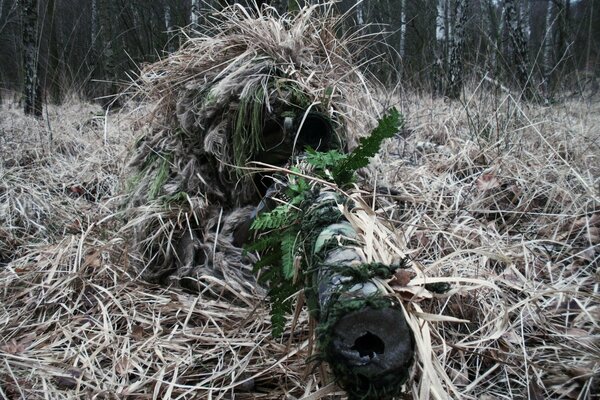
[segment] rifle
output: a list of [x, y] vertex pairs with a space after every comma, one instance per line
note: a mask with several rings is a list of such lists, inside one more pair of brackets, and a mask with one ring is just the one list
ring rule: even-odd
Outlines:
[[[385, 399], [398, 395], [404, 382], [408, 379], [414, 351], [413, 333], [406, 322], [402, 305], [386, 289], [384, 281], [392, 277], [396, 270], [405, 266], [405, 258], [393, 265], [368, 261], [358, 232], [345, 215], [357, 206], [356, 201], [342, 194], [335, 180], [353, 178], [351, 168], [362, 165], [390, 132], [377, 133], [377, 129], [352, 155], [344, 155], [337, 152], [318, 152], [309, 150], [302, 156], [294, 158], [294, 163], [285, 174], [275, 174], [273, 183], [253, 214], [251, 223], [244, 226], [257, 233], [246, 248], [258, 251], [263, 256], [256, 266], [269, 290], [272, 307], [273, 334], [281, 334], [284, 322], [282, 313], [291, 307], [290, 297], [300, 289], [304, 289], [311, 315], [319, 322], [316, 329], [318, 358], [328, 363], [338, 384], [347, 391], [351, 399]], [[393, 111], [381, 122], [378, 129], [396, 132], [399, 124], [398, 113]], [[354, 156], [362, 160], [353, 166], [346, 162]]]

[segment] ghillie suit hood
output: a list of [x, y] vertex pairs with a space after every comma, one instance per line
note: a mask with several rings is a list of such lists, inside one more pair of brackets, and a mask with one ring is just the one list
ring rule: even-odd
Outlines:
[[[243, 260], [240, 248], [232, 244], [235, 227], [249, 216], [270, 183], [264, 175], [252, 170], [253, 161], [282, 165], [295, 153], [307, 146], [321, 150], [351, 148], [361, 129], [362, 110], [370, 108], [369, 90], [362, 75], [352, 63], [353, 57], [348, 45], [357, 37], [337, 37], [341, 22], [332, 18], [330, 6], [304, 8], [296, 14], [279, 16], [271, 9], [254, 10], [253, 14], [238, 5], [220, 12], [210, 34], [198, 37], [190, 37], [180, 50], [143, 70], [138, 88], [152, 108], [143, 121], [144, 131], [135, 146], [127, 189], [127, 234], [133, 241], [133, 248], [139, 253], [142, 277], [157, 282], [170, 275], [177, 280], [188, 277], [191, 283], [205, 270], [215, 273], [236, 263], [243, 269], [252, 263]], [[217, 255], [221, 252], [230, 252], [232, 257]]]

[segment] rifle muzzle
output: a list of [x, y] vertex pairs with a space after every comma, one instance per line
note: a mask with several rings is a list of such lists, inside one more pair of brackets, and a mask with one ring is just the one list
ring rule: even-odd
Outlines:
[[316, 268], [313, 276], [314, 294], [317, 298], [319, 347], [322, 359], [329, 364], [339, 385], [348, 392], [351, 399], [387, 399], [399, 394], [404, 383], [408, 378], [410, 367], [413, 361], [414, 345], [413, 334], [406, 321], [403, 309], [398, 300], [389, 296], [381, 280], [392, 275], [396, 267], [375, 263], [367, 263], [358, 235], [349, 222], [344, 219], [339, 210], [338, 204], [343, 201], [336, 193], [326, 192], [320, 194], [307, 212], [305, 223], [309, 226], [316, 225], [310, 222], [317, 220], [338, 221], [318, 229], [314, 240], [313, 259]]

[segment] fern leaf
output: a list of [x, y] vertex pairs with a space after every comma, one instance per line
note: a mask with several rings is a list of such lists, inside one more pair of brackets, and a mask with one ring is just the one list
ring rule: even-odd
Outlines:
[[284, 278], [288, 280], [292, 279], [294, 275], [294, 261], [296, 253], [296, 247], [297, 232], [286, 232], [281, 240], [282, 264], [282, 269]]
[[384, 117], [379, 120], [378, 125], [371, 133], [368, 137], [361, 138], [359, 145], [347, 158], [337, 165], [333, 172], [334, 179], [338, 185], [343, 185], [351, 182], [355, 171], [368, 165], [370, 159], [379, 151], [381, 144], [384, 139], [393, 137], [399, 130], [403, 122], [400, 114], [394, 106]]

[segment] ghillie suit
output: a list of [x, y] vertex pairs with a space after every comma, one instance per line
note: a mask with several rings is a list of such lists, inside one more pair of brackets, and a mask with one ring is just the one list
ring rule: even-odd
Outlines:
[[[213, 276], [225, 276], [232, 285], [253, 286], [248, 272], [257, 261], [240, 248], [264, 217], [269, 218], [271, 208], [264, 205], [271, 200], [286, 203], [285, 195], [293, 186], [288, 175], [276, 177], [250, 166], [270, 165], [271, 170], [288, 171], [283, 165], [299, 171], [301, 152], [342, 161], [355, 140], [356, 111], [369, 105], [362, 76], [351, 63], [352, 54], [336, 36], [328, 19], [314, 17], [316, 7], [302, 9], [298, 14], [277, 19], [261, 14], [254, 18], [241, 7], [226, 10], [214, 36], [190, 39], [179, 52], [143, 71], [142, 85], [154, 106], [146, 132], [137, 143], [131, 166], [134, 170], [128, 197], [128, 230], [141, 257], [141, 276], [152, 281], [163, 281], [167, 278], [189, 289], [204, 290], [202, 281]], [[259, 249], [263, 257], [257, 268], [274, 261], [273, 267], [260, 270], [269, 288], [274, 333], [283, 328], [283, 314], [291, 305], [289, 299], [306, 280], [312, 312], [320, 322], [319, 337], [321, 359], [332, 365], [337, 380], [353, 397], [384, 398], [397, 394], [407, 377], [412, 360], [413, 340], [400, 305], [376, 284], [377, 279], [391, 278], [396, 267], [380, 268], [361, 250], [357, 234], [334, 205], [345, 201], [323, 186], [304, 183], [304, 190], [289, 194], [302, 201], [303, 214], [287, 213], [294, 204], [284, 206], [284, 218], [300, 228], [302, 218], [313, 223], [291, 236], [286, 223], [271, 221], [271, 233], [285, 232], [283, 240], [275, 239], [277, 250]], [[364, 166], [384, 136], [373, 147], [361, 142], [358, 165], [338, 171], [346, 184], [352, 182], [354, 169]], [[301, 250], [293, 241], [306, 235], [305, 264], [298, 274], [307, 278], [289, 282], [292, 261]], [[273, 257], [288, 260], [285, 274]], [[310, 243], [324, 241], [319, 249], [309, 250]], [[398, 130], [397, 124], [390, 125], [387, 138]], [[327, 161], [319, 163], [327, 180]], [[363, 326], [339, 328], [365, 320]], [[364, 270], [360, 277], [354, 276], [361, 265]], [[369, 272], [372, 268], [382, 270], [373, 275]]]
[[348, 39], [336, 37], [336, 22], [327, 16], [317, 17], [317, 7], [305, 8], [295, 15], [273, 16], [270, 9], [254, 10], [255, 16], [240, 6], [227, 9], [221, 14], [210, 35], [189, 38], [180, 50], [143, 71], [139, 87], [140, 93], [153, 108], [143, 123], [146, 127], [135, 148], [127, 190], [127, 233], [140, 257], [140, 271], [143, 278], [156, 282], [168, 279], [195, 289], [198, 277], [205, 273], [223, 275], [226, 269], [239, 277], [240, 284], [248, 283], [246, 271], [252, 260], [245, 260], [233, 236], [243, 236], [244, 224], [272, 182], [266, 175], [250, 170], [253, 160], [281, 166], [307, 146], [320, 150], [337, 149], [345, 150], [353, 145], [353, 129], [358, 125], [358, 111], [369, 107], [368, 89], [363, 78], [352, 63], [352, 55], [347, 46]]

